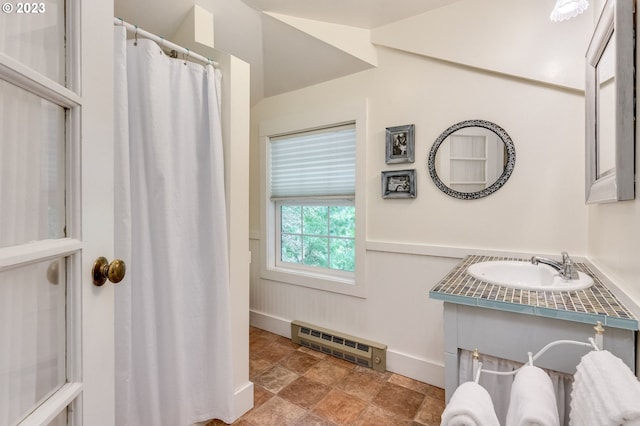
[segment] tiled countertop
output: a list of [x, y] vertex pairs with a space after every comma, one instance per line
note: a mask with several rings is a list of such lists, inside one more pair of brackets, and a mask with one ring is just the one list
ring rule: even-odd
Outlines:
[[432, 289], [429, 294], [430, 298], [448, 302], [539, 316], [593, 324], [600, 320], [604, 326], [638, 331], [638, 321], [633, 315], [602, 282], [587, 264], [575, 262], [577, 269], [593, 277], [595, 283], [585, 290], [556, 292], [514, 289], [481, 281], [466, 273], [468, 266], [478, 262], [496, 260], [510, 260], [529, 261], [527, 259], [491, 256], [473, 256], [468, 256]]

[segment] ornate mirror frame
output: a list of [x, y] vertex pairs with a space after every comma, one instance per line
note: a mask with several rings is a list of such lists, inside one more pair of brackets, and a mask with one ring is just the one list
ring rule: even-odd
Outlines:
[[[585, 92], [586, 106], [585, 199], [586, 203], [602, 203], [635, 199], [634, 170], [635, 160], [634, 91], [634, 0], [607, 0], [593, 34], [586, 56], [586, 79]], [[615, 168], [609, 173], [599, 176], [598, 157], [599, 145], [607, 142], [598, 138], [599, 96], [598, 64], [607, 46], [612, 39], [615, 43], [614, 77], [615, 81], [615, 121], [614, 125], [615, 137], [613, 142], [615, 149]]]
[[[452, 197], [465, 200], [482, 198], [487, 196], [498, 190], [504, 185], [511, 175], [515, 166], [516, 155], [514, 143], [504, 129], [492, 122], [484, 120], [466, 120], [455, 124], [446, 129], [435, 141], [430, 151], [427, 164], [430, 175], [435, 185], [444, 193]], [[438, 176], [436, 169], [436, 155], [439, 148], [446, 139], [456, 131], [468, 127], [481, 127], [492, 131], [501, 139], [504, 144], [507, 157], [506, 164], [502, 173], [495, 182], [483, 190], [472, 192], [463, 192], [457, 191], [445, 185]]]

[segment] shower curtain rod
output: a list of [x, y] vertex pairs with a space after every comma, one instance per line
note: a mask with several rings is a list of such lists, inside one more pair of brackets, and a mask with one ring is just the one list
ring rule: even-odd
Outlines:
[[206, 64], [209, 64], [218, 69], [219, 65], [217, 62], [191, 51], [187, 48], [182, 47], [171, 42], [161, 37], [140, 28], [136, 25], [131, 24], [123, 20], [124, 19], [114, 17], [114, 25], [119, 25], [125, 27], [127, 30], [145, 38], [152, 40], [161, 45], [161, 47], [171, 49], [183, 54], [188, 58], [197, 60]]

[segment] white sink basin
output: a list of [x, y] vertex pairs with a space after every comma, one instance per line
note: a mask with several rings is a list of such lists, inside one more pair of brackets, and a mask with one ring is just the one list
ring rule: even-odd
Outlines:
[[467, 268], [468, 274], [481, 281], [513, 288], [546, 291], [573, 291], [588, 288], [593, 284], [593, 279], [588, 275], [578, 271], [579, 279], [571, 280], [564, 280], [555, 269], [547, 265], [539, 263], [535, 265], [530, 262], [524, 261], [487, 261], [473, 264]]

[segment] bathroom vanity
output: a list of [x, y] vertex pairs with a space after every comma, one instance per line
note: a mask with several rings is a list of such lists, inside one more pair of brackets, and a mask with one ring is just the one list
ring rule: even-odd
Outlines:
[[[467, 273], [468, 267], [475, 263], [496, 260], [527, 260], [502, 257], [478, 256], [468, 256], [430, 291], [430, 298], [444, 301], [445, 371], [445, 391], [447, 402], [459, 383], [459, 350], [473, 351], [477, 349], [482, 354], [523, 363], [528, 359], [527, 352], [536, 352], [550, 342], [557, 340], [574, 340], [587, 342], [589, 337], [595, 337], [594, 327], [599, 321], [604, 327], [604, 348], [620, 358], [635, 372], [635, 339], [638, 328], [638, 321], [633, 315], [603, 283], [596, 273], [586, 263], [576, 263], [576, 269], [593, 277], [594, 283], [590, 288], [574, 291], [543, 291], [516, 289], [488, 283], [473, 277]], [[573, 375], [580, 359], [589, 349], [581, 346], [564, 346], [551, 349], [536, 361], [537, 366]]]

